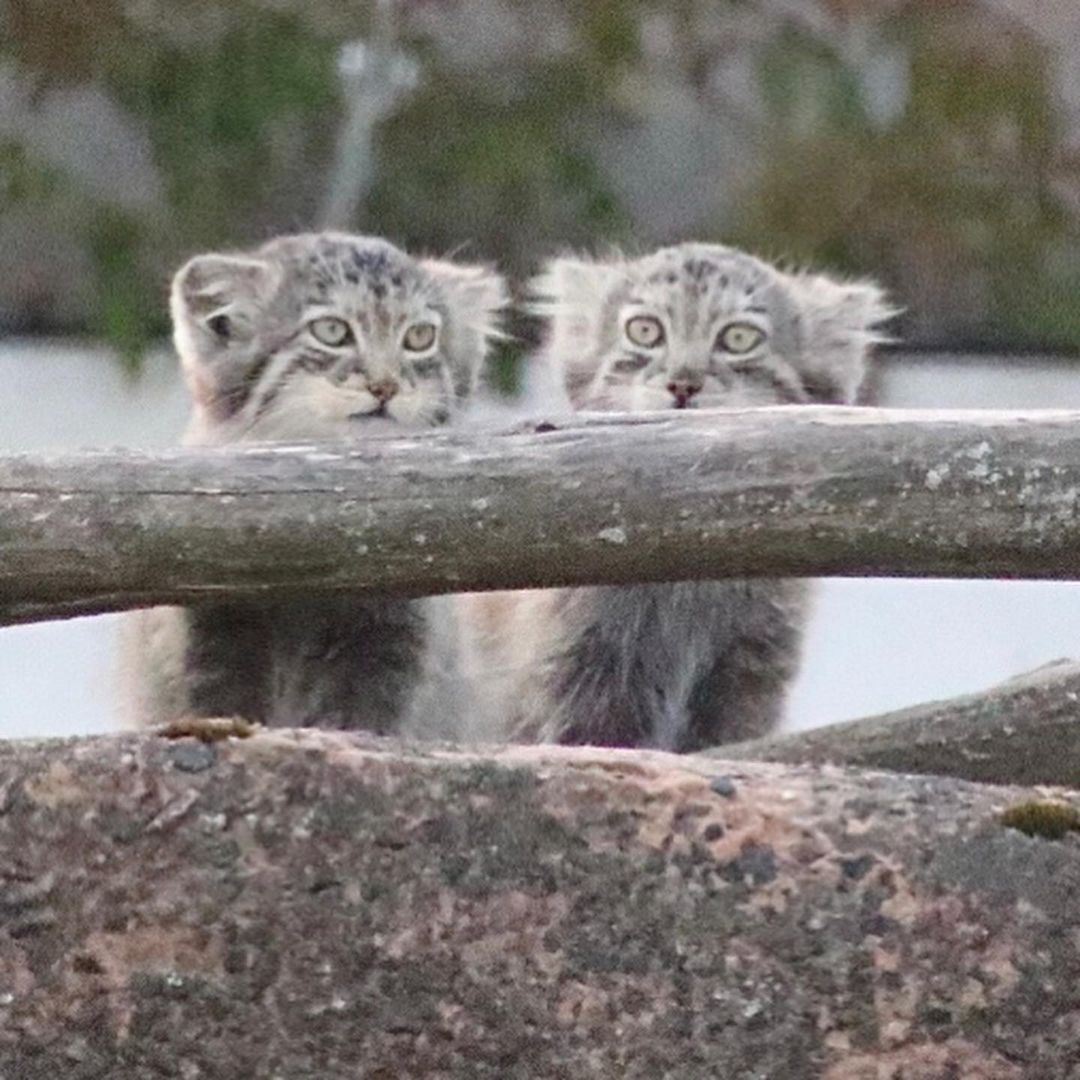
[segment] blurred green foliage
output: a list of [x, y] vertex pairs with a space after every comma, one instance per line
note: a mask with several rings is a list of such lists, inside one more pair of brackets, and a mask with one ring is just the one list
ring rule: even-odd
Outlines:
[[379, 143], [381, 169], [369, 203], [372, 220], [409, 246], [447, 251], [470, 237], [482, 253], [497, 252], [508, 271], [519, 274], [528, 270], [537, 252], [560, 245], [579, 246], [628, 238], [632, 224], [588, 153], [565, 137], [566, 126], [587, 107], [595, 107], [596, 89], [579, 69], [553, 70], [553, 65], [529, 76], [510, 100], [492, 101], [465, 80], [444, 79], [415, 95], [401, 112], [386, 125]]
[[325, 120], [334, 115], [337, 105], [333, 44], [306, 33], [296, 17], [272, 12], [230, 28], [205, 49], [136, 51], [109, 76], [116, 97], [134, 114], [146, 119], [156, 159], [165, 179], [170, 203], [186, 241], [211, 245], [228, 234], [273, 192], [274, 133], [299, 118], [305, 153], [315, 160], [326, 157], [333, 129]]
[[[1080, 306], [1067, 302], [1080, 285], [1080, 276], [1062, 257], [1075, 247], [1078, 231], [1061, 198], [1060, 136], [1043, 53], [1021, 35], [989, 51], [972, 47], [970, 24], [953, 14], [921, 10], [893, 19], [883, 40], [907, 60], [903, 110], [881, 123], [866, 106], [866, 93], [838, 50], [791, 32], [776, 41], [762, 63], [762, 83], [771, 114], [765, 165], [742, 206], [734, 233], [738, 241], [801, 261], [817, 262], [903, 284], [907, 306], [949, 329], [954, 343], [1011, 347], [1080, 347]], [[948, 312], [964, 288], [982, 293], [967, 317]]]
[[76, 5], [56, 5], [38, 0], [12, 0], [9, 35], [0, 35], [0, 57], [7, 53], [38, 78], [41, 86], [94, 82], [106, 88], [146, 131], [169, 204], [163, 214], [137, 213], [87, 197], [85, 243], [96, 270], [97, 308], [90, 327], [115, 345], [127, 364], [136, 366], [148, 343], [167, 329], [163, 287], [176, 260], [202, 247], [249, 243], [253, 234], [275, 232], [274, 224], [260, 220], [280, 193], [293, 180], [277, 144], [286, 139], [291, 160], [324, 161], [331, 145], [339, 95], [335, 73], [336, 39], [314, 33], [295, 12], [267, 10], [264, 4], [240, 1], [226, 8], [209, 2], [178, 5], [177, 18], [193, 20], [191, 25], [156, 29], [125, 19], [121, 5], [109, 0], [94, 0]]
[[[806, 29], [807, 23], [775, 18], [753, 47], [758, 165], [746, 186], [725, 195], [725, 214], [697, 222], [693, 229], [775, 256], [883, 277], [911, 311], [905, 329], [915, 337], [970, 344], [1080, 346], [1076, 221], [1062, 201], [1061, 139], [1044, 50], [1019, 31], [1005, 38], [986, 33], [977, 3], [938, 5], [912, 2], [876, 23], [869, 51]], [[78, 228], [96, 270], [94, 328], [134, 360], [165, 325], [164, 291], [170, 269], [197, 248], [252, 244], [275, 232], [313, 225], [343, 111], [335, 65], [339, 45], [370, 32], [371, 3], [309, 4], [287, 0], [198, 0], [140, 5], [137, 19], [120, 0], [87, 0], [67, 6], [46, 0], [8, 0], [0, 26], [0, 60], [11, 59], [43, 85], [98, 83], [136, 120], [149, 141], [167, 203], [159, 212], [125, 209], [87, 195]], [[402, 19], [403, 45], [422, 61], [423, 83], [377, 131], [375, 181], [357, 225], [431, 252], [462, 249], [462, 257], [497, 258], [512, 275], [525, 275], [539, 251], [619, 243], [642, 247], [663, 239], [640, 210], [626, 207], [590, 133], [633, 133], [642, 116], [629, 84], [651, 86], [642, 28], [662, 15], [671, 21], [676, 44], [668, 73], [701, 97], [709, 92], [711, 65], [724, 64], [724, 37], [703, 37], [698, 25], [710, 6], [691, 0], [564, 0], [565, 42], [474, 71], [452, 62], [426, 23]], [[77, 182], [14, 143], [0, 145], [0, 208], [79, 198]], [[505, 387], [513, 386], [513, 348], [508, 346], [500, 370]], [[900, 80], [884, 109], [878, 73]], [[750, 0], [726, 0], [732, 12], [770, 8]], [[508, 15], [527, 11], [525, 0], [504, 0]]]
[[57, 172], [38, 161], [18, 142], [8, 139], [0, 141], [0, 213], [20, 205], [45, 203], [56, 191], [62, 182]]

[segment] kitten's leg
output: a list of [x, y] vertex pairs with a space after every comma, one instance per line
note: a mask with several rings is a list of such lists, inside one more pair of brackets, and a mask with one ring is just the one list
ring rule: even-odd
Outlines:
[[579, 588], [563, 592], [556, 616], [560, 630], [541, 665], [537, 700], [529, 704], [536, 721], [530, 726], [561, 743], [631, 747], [651, 744], [653, 730], [659, 725], [664, 707], [664, 655], [659, 610], [665, 586]]
[[271, 659], [271, 707], [267, 722], [279, 726], [310, 726], [368, 731], [381, 734], [397, 731], [421, 679], [426, 636], [426, 622], [421, 601], [330, 599], [276, 608]]
[[[330, 599], [300, 603], [264, 605], [235, 601], [167, 611], [176, 625], [167, 647], [134, 663], [144, 668], [137, 723], [155, 725], [186, 717], [238, 717], [272, 726], [313, 726], [385, 733], [396, 730], [420, 681], [426, 627], [420, 601]], [[162, 677], [147, 678], [159, 668], [170, 670], [168, 695], [157, 687]], [[138, 645], [133, 640], [126, 649], [134, 654]]]
[[787, 693], [798, 670], [809, 595], [808, 582], [787, 580], [737, 583], [743, 587], [741, 618], [736, 635], [705, 669], [691, 691], [687, 705], [687, 725], [673, 749], [690, 752], [768, 734], [780, 724]]
[[119, 723], [125, 728], [139, 728], [167, 723], [182, 717], [188, 713], [185, 671], [185, 656], [187, 636], [186, 611], [176, 607], [157, 607], [126, 613], [120, 620], [117, 643], [116, 698]]
[[[572, 590], [561, 616], [562, 634], [543, 664], [542, 691], [532, 709], [549, 712], [555, 725], [549, 732], [561, 743], [690, 750], [764, 733], [779, 721], [786, 688], [797, 666], [805, 593], [802, 583], [733, 581]], [[532, 726], [542, 731], [543, 716], [534, 712], [538, 722]]]
[[271, 641], [267, 610], [248, 605], [224, 603], [195, 608], [163, 607], [134, 612], [126, 616], [121, 631], [121, 669], [120, 698], [125, 726], [154, 727], [186, 718], [240, 716], [253, 721], [264, 721], [267, 709], [268, 669]]
[[198, 717], [239, 716], [254, 722], [267, 722], [270, 709], [270, 674], [275, 614], [275, 609], [247, 603], [221, 603], [187, 609], [184, 613], [186, 624], [186, 638], [184, 656], [184, 677], [188, 714]]
[[644, 674], [633, 661], [622, 654], [612, 626], [599, 618], [581, 629], [567, 647], [550, 661], [546, 694], [552, 715], [558, 717], [558, 741], [564, 744], [630, 747], [647, 744], [654, 711], [653, 693]]

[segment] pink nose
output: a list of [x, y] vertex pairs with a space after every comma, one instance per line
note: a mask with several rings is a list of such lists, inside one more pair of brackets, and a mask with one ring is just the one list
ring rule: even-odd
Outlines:
[[674, 398], [676, 408], [685, 408], [692, 397], [699, 393], [702, 388], [702, 384], [699, 380], [685, 379], [674, 379], [667, 384], [667, 388]]
[[397, 394], [400, 388], [399, 384], [392, 376], [368, 383], [368, 390], [376, 399], [383, 403], [387, 402]]

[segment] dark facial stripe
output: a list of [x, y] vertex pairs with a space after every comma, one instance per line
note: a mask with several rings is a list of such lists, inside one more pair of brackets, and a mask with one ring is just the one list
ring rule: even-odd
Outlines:
[[292, 370], [296, 367], [313, 374], [321, 374], [326, 373], [337, 367], [344, 360], [341, 355], [324, 352], [317, 350], [308, 350], [298, 355], [288, 370]]
[[756, 367], [750, 367], [740, 370], [739, 375], [754, 382], [766, 384], [776, 391], [782, 403], [793, 404], [805, 404], [808, 400], [808, 394], [806, 388], [796, 374], [792, 372], [790, 378], [785, 378], [784, 373], [776, 370], [769, 364]]
[[262, 374], [274, 356], [272, 350], [259, 355], [242, 369], [233, 364], [230, 369], [226, 360], [222, 365], [223, 370], [217, 375], [218, 383], [214, 397], [208, 404], [210, 411], [218, 420], [226, 420], [234, 416], [242, 410], [248, 401]]
[[303, 353], [291, 358], [288, 364], [278, 375], [276, 382], [271, 386], [267, 388], [258, 402], [257, 408], [253, 419], [261, 418], [275, 401], [294, 373], [302, 367]]

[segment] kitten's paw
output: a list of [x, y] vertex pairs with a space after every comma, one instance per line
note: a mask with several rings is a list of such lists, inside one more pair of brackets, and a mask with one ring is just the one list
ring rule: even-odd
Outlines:
[[185, 716], [172, 721], [156, 729], [156, 734], [169, 739], [192, 737], [206, 743], [220, 741], [231, 737], [242, 738], [250, 737], [259, 731], [261, 726], [240, 716], [212, 717]]

